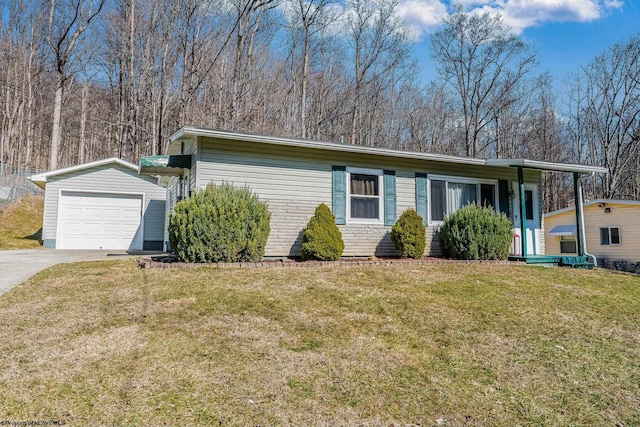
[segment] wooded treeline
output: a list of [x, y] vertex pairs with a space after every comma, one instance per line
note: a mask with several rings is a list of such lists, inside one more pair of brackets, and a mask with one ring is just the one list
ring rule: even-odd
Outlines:
[[[588, 196], [640, 199], [640, 36], [620, 41], [569, 76], [551, 76], [537, 71], [535, 51], [504, 25], [500, 18], [453, 9], [440, 30], [431, 35], [431, 52], [424, 52], [437, 67], [439, 78], [426, 83], [419, 78], [420, 70], [412, 54], [412, 34], [397, 14], [396, 0], [4, 0], [0, 24], [0, 97], [1, 103], [0, 164], [7, 168], [51, 169], [113, 156], [136, 162], [140, 156], [160, 153], [169, 136], [184, 125], [189, 125], [349, 143], [479, 157], [524, 157], [541, 160], [603, 165], [611, 172], [605, 177], [593, 177], [586, 185]], [[572, 196], [566, 174], [545, 177], [546, 210], [562, 208]], [[564, 93], [558, 93], [555, 78], [564, 82]]]

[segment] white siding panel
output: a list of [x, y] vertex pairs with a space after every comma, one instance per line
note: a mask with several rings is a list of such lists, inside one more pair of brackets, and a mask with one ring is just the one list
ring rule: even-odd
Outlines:
[[407, 209], [415, 209], [415, 173], [411, 171], [405, 171], [401, 170], [396, 172], [396, 196], [397, 218]]
[[57, 216], [60, 190], [76, 190], [96, 192], [120, 192], [145, 193], [144, 220], [144, 241], [163, 241], [165, 203], [166, 194], [165, 189], [156, 184], [155, 178], [138, 175], [136, 171], [116, 164], [108, 164], [92, 168], [80, 170], [50, 178], [46, 185], [42, 240], [56, 240]]

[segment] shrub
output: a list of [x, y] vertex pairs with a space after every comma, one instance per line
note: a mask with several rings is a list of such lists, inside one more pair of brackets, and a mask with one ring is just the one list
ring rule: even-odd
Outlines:
[[315, 213], [308, 223], [302, 234], [301, 255], [303, 260], [311, 259], [332, 261], [340, 258], [344, 249], [344, 243], [342, 238], [342, 234], [335, 223], [335, 217], [323, 202], [316, 208]]
[[446, 218], [441, 232], [446, 253], [452, 258], [463, 259], [499, 260], [508, 258], [510, 244], [512, 240], [512, 222], [502, 213], [496, 213], [492, 208], [484, 207], [475, 204], [471, 204], [460, 209]]
[[260, 201], [248, 188], [237, 188], [229, 184], [217, 186], [212, 184], [197, 192], [190, 198], [176, 204], [170, 216], [168, 229], [170, 242], [179, 259], [185, 262], [257, 262], [264, 256], [265, 248], [270, 231], [270, 214], [265, 203]]
[[398, 220], [393, 226], [391, 230], [390, 237], [396, 248], [401, 252], [403, 257], [410, 257], [416, 259], [424, 257], [424, 252], [426, 245], [426, 233], [422, 217], [418, 215], [416, 211], [412, 209], [405, 210]]

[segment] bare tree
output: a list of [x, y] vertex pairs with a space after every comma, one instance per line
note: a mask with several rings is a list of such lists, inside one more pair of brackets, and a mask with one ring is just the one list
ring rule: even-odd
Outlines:
[[61, 117], [63, 96], [66, 83], [69, 77], [69, 62], [73, 59], [72, 55], [80, 37], [88, 28], [91, 23], [98, 15], [104, 6], [105, 0], [62, 0], [58, 2], [50, 0], [49, 5], [49, 16], [46, 40], [54, 57], [55, 83], [55, 93], [50, 152], [49, 169], [56, 169], [58, 161], [58, 150], [61, 133]]
[[[291, 47], [291, 75], [292, 93], [297, 96], [297, 101], [293, 106], [297, 106], [297, 118], [299, 129], [298, 134], [303, 138], [307, 137], [308, 131], [307, 119], [308, 109], [309, 73], [312, 52], [314, 48], [313, 42], [320, 44], [326, 40], [322, 38], [322, 34], [325, 29], [339, 18], [338, 8], [334, 6], [336, 0], [289, 0], [291, 19], [292, 42]], [[298, 39], [300, 39], [301, 48], [298, 49]], [[294, 107], [292, 111], [296, 111]]]
[[602, 177], [602, 196], [631, 198], [638, 189], [627, 187], [635, 182], [626, 178], [638, 172], [634, 169], [637, 162], [638, 145], [640, 141], [640, 36], [636, 36], [625, 42], [616, 44], [596, 58], [584, 68], [585, 90], [581, 108], [579, 112], [586, 125], [587, 131], [586, 135], [590, 161], [606, 167], [609, 173]]
[[464, 129], [465, 154], [473, 157], [482, 155], [482, 135], [486, 127], [496, 115], [496, 111], [507, 107], [514, 101], [512, 88], [526, 76], [535, 62], [535, 55], [528, 46], [505, 25], [499, 15], [491, 16], [487, 13], [481, 14], [467, 13], [460, 9], [445, 19], [445, 27], [431, 36], [432, 55], [439, 73], [455, 90], [459, 97]]
[[348, 126], [351, 142], [371, 146], [375, 141], [365, 135], [369, 129], [365, 124], [376, 112], [380, 95], [385, 91], [394, 88], [396, 72], [407, 63], [409, 56], [407, 31], [403, 23], [396, 16], [397, 1], [393, 0], [352, 0], [347, 2], [350, 9], [347, 14], [347, 35], [353, 57], [353, 96]]

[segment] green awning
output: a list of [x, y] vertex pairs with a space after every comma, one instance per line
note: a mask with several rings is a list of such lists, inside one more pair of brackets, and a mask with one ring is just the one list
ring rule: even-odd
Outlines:
[[185, 169], [191, 169], [191, 155], [162, 155], [160, 156], [145, 156], [140, 159], [139, 173], [142, 175], [161, 176], [177, 176], [182, 175]]

